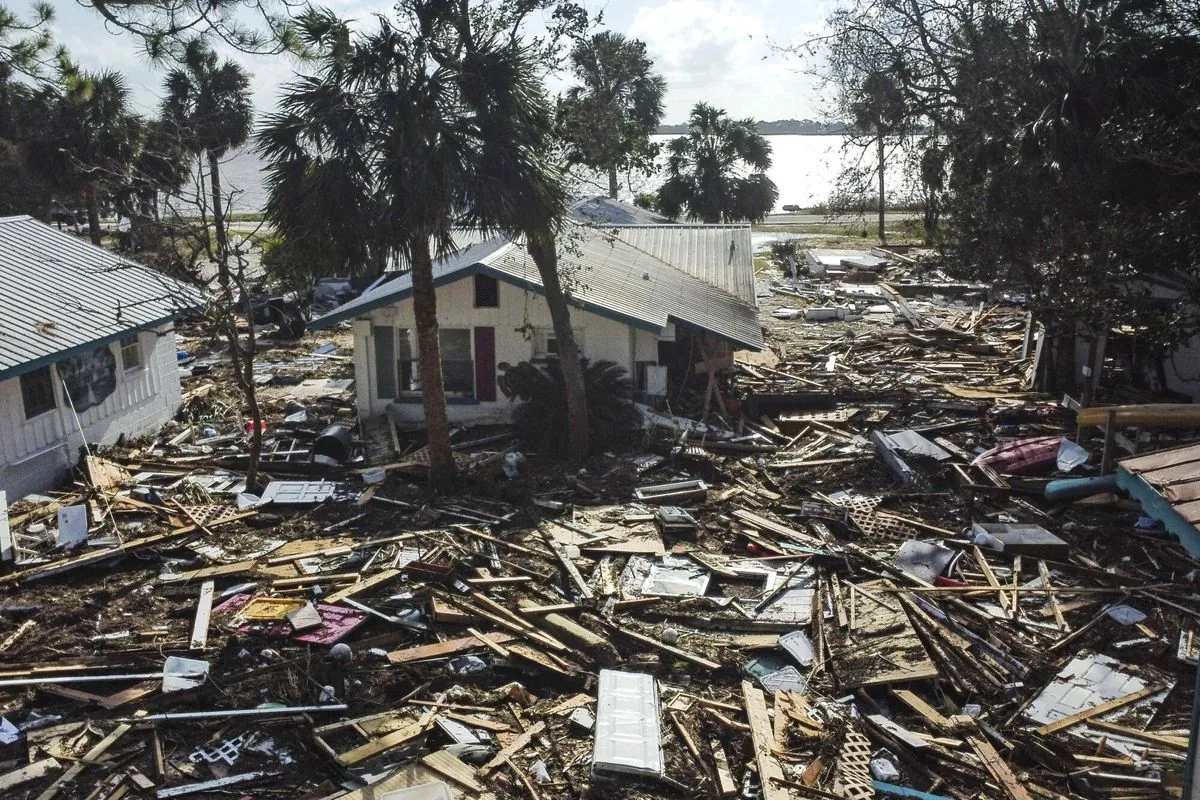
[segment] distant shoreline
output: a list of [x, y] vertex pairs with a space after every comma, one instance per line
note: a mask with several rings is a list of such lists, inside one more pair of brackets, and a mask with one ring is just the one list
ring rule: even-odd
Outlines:
[[[803, 121], [786, 121], [770, 122], [760, 121], [756, 123], [758, 133], [765, 136], [782, 135], [823, 136], [845, 136], [852, 133], [851, 127], [841, 123], [821, 123], [808, 120]], [[656, 130], [655, 135], [679, 135], [687, 133], [688, 129], [687, 125], [680, 124], [676, 125], [662, 125]]]

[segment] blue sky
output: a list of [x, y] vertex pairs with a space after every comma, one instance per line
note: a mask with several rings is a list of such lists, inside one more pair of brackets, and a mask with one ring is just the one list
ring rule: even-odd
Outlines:
[[[665, 122], [683, 122], [691, 106], [702, 99], [724, 108], [733, 116], [762, 119], [819, 118], [821, 107], [813, 80], [805, 74], [801, 64], [773, 52], [769, 42], [797, 42], [819, 31], [833, 0], [621, 0], [585, 0], [590, 12], [604, 11], [604, 26], [643, 40], [668, 84]], [[110, 32], [96, 12], [71, 0], [51, 0], [58, 11], [53, 33], [86, 69], [112, 68], [128, 76], [137, 108], [152, 114], [163, 76], [148, 65], [131, 36]], [[256, 107], [264, 111], [273, 107], [279, 86], [289, 80], [295, 65], [285, 57], [239, 57], [252, 73]], [[326, 4], [342, 15], [366, 21], [375, 12], [388, 13], [392, 1], [335, 0]], [[551, 79], [551, 89], [556, 91], [570, 84], [567, 75]], [[12, 2], [14, 10], [21, 11], [20, 2]]]

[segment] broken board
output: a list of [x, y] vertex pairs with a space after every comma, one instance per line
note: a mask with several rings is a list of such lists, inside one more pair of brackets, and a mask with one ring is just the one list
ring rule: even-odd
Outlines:
[[[827, 635], [833, 670], [841, 690], [892, 684], [937, 678], [939, 674], [903, 609], [890, 609], [860, 594], [856, 601], [854, 630], [829, 625]], [[861, 585], [877, 596], [883, 596], [895, 588], [891, 581], [872, 581]], [[851, 602], [847, 596], [844, 602]]]

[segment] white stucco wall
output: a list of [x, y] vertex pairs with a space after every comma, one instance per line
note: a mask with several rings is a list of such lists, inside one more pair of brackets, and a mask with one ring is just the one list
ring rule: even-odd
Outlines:
[[112, 444], [123, 434], [137, 436], [153, 432], [177, 412], [181, 397], [173, 326], [168, 326], [138, 334], [144, 367], [126, 370], [121, 362], [119, 343], [108, 345], [116, 357], [116, 388], [106, 399], [79, 414], [80, 433], [61, 384], [53, 370], [57, 408], [26, 420], [19, 377], [0, 381], [0, 489], [6, 491], [10, 502], [29, 493], [53, 488], [77, 461], [79, 449], [83, 443]]
[[[495, 329], [496, 362], [512, 364], [530, 360], [534, 354], [534, 342], [525, 329], [551, 329], [552, 323], [548, 307], [540, 295], [499, 281], [499, 306], [495, 308], [474, 308], [474, 277], [468, 276], [458, 281], [441, 286], [437, 289], [438, 321], [442, 328], [491, 327]], [[360, 415], [371, 416], [384, 413], [390, 405], [397, 421], [420, 423], [425, 414], [419, 398], [400, 402], [378, 396], [372, 326], [414, 329], [415, 325], [411, 298], [376, 310], [354, 322], [357, 400]], [[611, 360], [633, 372], [635, 360], [657, 361], [657, 338], [654, 332], [639, 330], [617, 321], [578, 309], [572, 309], [572, 324], [582, 342], [583, 355], [592, 360]], [[506, 421], [515, 405], [499, 392], [496, 402], [452, 403], [448, 405], [450, 420], [457, 422]]]

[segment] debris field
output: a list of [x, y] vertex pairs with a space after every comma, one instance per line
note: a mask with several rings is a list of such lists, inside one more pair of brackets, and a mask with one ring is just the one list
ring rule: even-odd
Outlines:
[[[764, 280], [762, 306], [770, 352], [737, 355], [734, 374], [707, 423], [648, 409], [638, 447], [598, 456], [579, 468], [526, 452], [506, 428], [455, 431], [462, 485], [439, 494], [423, 483], [421, 442], [384, 421], [359, 422], [354, 413], [348, 337], [271, 346], [258, 361], [267, 430], [261, 493], [245, 487], [247, 423], [218, 352], [194, 361], [179, 419], [154, 438], [83, 455], [73, 483], [57, 494], [9, 500], [0, 589], [0, 797], [23, 800], [206, 797], [375, 800], [435, 798], [943, 798], [1136, 800], [1181, 795], [1197, 656], [1197, 561], [1135, 503], [1113, 491], [1048, 501], [1049, 484], [1100, 474], [1096, 433], [1076, 427], [1074, 411], [1028, 390], [1034, 355], [1024, 310], [988, 300], [988, 288], [901, 280], [911, 266], [893, 257], [882, 265], [826, 270], [816, 278]], [[1155, 432], [1155, 448], [1189, 441], [1185, 431]]]

